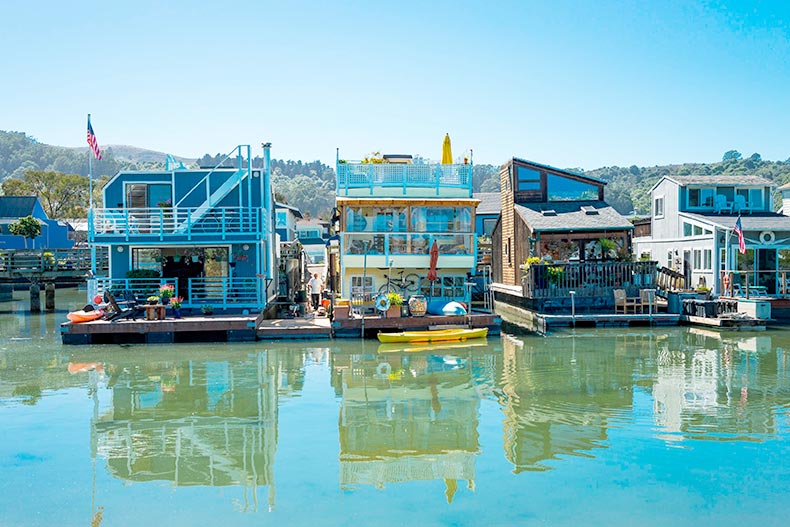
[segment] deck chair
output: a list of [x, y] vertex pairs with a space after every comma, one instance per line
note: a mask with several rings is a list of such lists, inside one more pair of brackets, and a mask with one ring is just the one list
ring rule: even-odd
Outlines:
[[642, 313], [650, 312], [654, 314], [656, 313], [656, 295], [655, 291], [650, 291], [646, 289], [642, 289], [640, 292], [640, 305]]
[[126, 318], [136, 319], [141, 313], [144, 313], [144, 308], [136, 303], [131, 304], [124, 302], [124, 307], [121, 306], [110, 291], [104, 291], [104, 300], [111, 308], [105, 312], [103, 319], [109, 321], [115, 321]]
[[733, 206], [733, 213], [741, 213], [747, 210], [747, 205], [745, 197], [742, 195], [736, 195], [734, 199]]
[[718, 214], [725, 212], [732, 213], [732, 204], [728, 203], [726, 195], [721, 194], [716, 194], [714, 202], [714, 212]]
[[636, 313], [636, 310], [639, 305], [640, 299], [635, 297], [627, 297], [625, 289], [614, 289], [613, 291], [615, 306], [615, 313], [622, 310], [623, 314], [627, 314], [629, 307]]

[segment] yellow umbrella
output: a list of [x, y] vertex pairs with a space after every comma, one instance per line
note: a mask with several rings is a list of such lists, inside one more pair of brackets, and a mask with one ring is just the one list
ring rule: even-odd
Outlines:
[[449, 132], [444, 139], [442, 150], [442, 159], [441, 164], [452, 164], [453, 162], [451, 146], [451, 142], [449, 136]]

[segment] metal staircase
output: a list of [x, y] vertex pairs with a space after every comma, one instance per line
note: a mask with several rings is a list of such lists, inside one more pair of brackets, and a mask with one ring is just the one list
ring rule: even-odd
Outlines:
[[[200, 222], [206, 215], [212, 209], [233, 190], [240, 187], [245, 178], [251, 177], [251, 158], [249, 145], [238, 145], [231, 153], [227, 155], [212, 169], [189, 191], [174, 205], [178, 207], [198, 189], [204, 186], [207, 197], [204, 202], [194, 209], [175, 229], [175, 233], [186, 233], [194, 225]], [[224, 163], [235, 154], [236, 156], [236, 171], [227, 177], [221, 185], [212, 192], [211, 187], [211, 179], [212, 175], [216, 176], [220, 169], [228, 168]], [[246, 148], [247, 152], [246, 159], [246, 168], [244, 165], [245, 157], [242, 153], [242, 148]]]

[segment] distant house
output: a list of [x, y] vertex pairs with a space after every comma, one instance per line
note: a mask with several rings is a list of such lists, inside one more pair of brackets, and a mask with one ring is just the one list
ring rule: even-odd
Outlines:
[[479, 192], [473, 194], [473, 198], [480, 200], [480, 203], [477, 208], [476, 212], [475, 231], [478, 236], [486, 236], [490, 237], [499, 218], [501, 210], [501, 192]]
[[[778, 293], [782, 288], [782, 272], [790, 279], [790, 217], [773, 211], [772, 192], [775, 186], [771, 181], [757, 176], [741, 175], [704, 175], [700, 176], [665, 176], [650, 190], [652, 206], [649, 231], [634, 239], [634, 253], [638, 256], [644, 255], [685, 276], [686, 287], [707, 286], [716, 294], [724, 293], [725, 274], [737, 291], [746, 285], [757, 286], [768, 294]], [[740, 216], [745, 245], [745, 254], [740, 254], [738, 237], [734, 229]], [[786, 204], [790, 204], [790, 186], [780, 187]], [[783, 210], [790, 213], [790, 206], [784, 206]]]
[[[45, 249], [53, 250], [62, 249], [71, 249], [75, 244], [70, 234], [73, 230], [66, 222], [50, 219], [44, 210], [37, 197], [33, 196], [0, 196], [0, 249], [32, 249], [36, 250]], [[9, 225], [17, 222], [21, 217], [33, 216], [41, 225], [41, 234], [32, 240], [10, 234]]]
[[275, 205], [275, 229], [280, 238], [280, 242], [293, 242], [296, 238], [296, 224], [297, 220], [302, 219], [303, 215], [299, 208], [283, 203], [277, 202]]
[[312, 265], [325, 265], [327, 257], [327, 241], [329, 237], [329, 222], [315, 219], [301, 219], [296, 222], [296, 237], [301, 243], [304, 251], [308, 257], [308, 263]]

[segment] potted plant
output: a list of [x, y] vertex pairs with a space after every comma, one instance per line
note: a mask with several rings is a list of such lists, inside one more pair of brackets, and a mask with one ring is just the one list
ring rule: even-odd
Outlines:
[[613, 257], [616, 251], [617, 247], [616, 243], [612, 240], [608, 238], [599, 238], [599, 244], [601, 248], [602, 258]]
[[163, 304], [167, 305], [172, 297], [175, 295], [174, 286], [171, 284], [165, 284], [159, 287], [159, 295], [161, 298]]
[[173, 314], [174, 318], [179, 319], [181, 318], [181, 312], [183, 297], [176, 296], [170, 300], [170, 304], [173, 309]]
[[201, 306], [201, 313], [206, 316], [211, 316], [213, 313], [214, 309], [213, 305], [209, 304], [208, 304]]
[[556, 287], [561, 281], [564, 274], [564, 268], [557, 266], [548, 266], [546, 270], [546, 275], [550, 286]]
[[146, 298], [149, 305], [156, 305], [160, 303], [160, 297], [155, 295], [152, 295]]
[[392, 291], [387, 293], [387, 297], [389, 301], [390, 306], [386, 312], [386, 318], [399, 318], [401, 315], [401, 311], [403, 303], [403, 297], [399, 293]]

